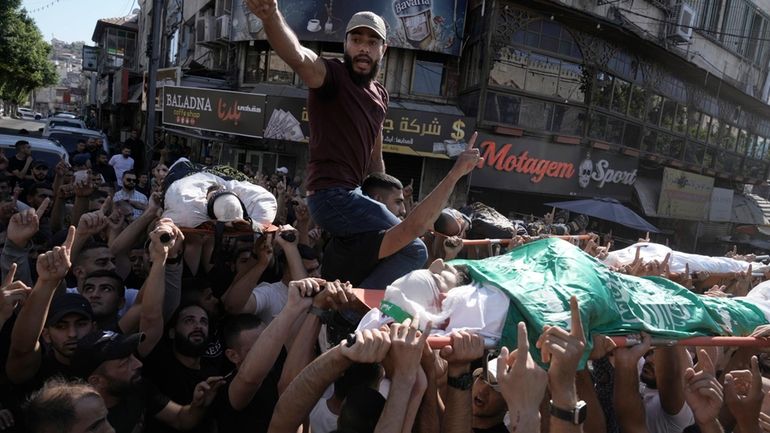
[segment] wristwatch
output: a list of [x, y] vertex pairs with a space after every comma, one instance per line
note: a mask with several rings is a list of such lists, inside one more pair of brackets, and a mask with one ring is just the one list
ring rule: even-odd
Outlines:
[[549, 405], [550, 414], [555, 417], [571, 423], [575, 425], [580, 425], [585, 421], [587, 413], [587, 405], [585, 401], [578, 401], [575, 407], [571, 409], [563, 409], [554, 405], [553, 400], [550, 400]]
[[463, 391], [468, 390], [472, 387], [473, 383], [473, 377], [472, 373], [468, 372], [456, 377], [447, 376], [447, 382], [448, 386], [458, 389]]
[[322, 324], [327, 324], [331, 320], [334, 313], [332, 309], [322, 309], [312, 305], [308, 311], [308, 314], [312, 314], [317, 316]]

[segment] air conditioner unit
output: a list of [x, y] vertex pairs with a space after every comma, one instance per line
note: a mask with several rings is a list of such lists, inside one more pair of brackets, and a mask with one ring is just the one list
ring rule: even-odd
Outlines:
[[216, 18], [216, 38], [222, 40], [230, 40], [230, 15], [223, 15]]
[[199, 43], [209, 42], [213, 40], [215, 35], [215, 25], [214, 16], [208, 15], [197, 19], [196, 24], [196, 42]]
[[696, 12], [692, 6], [682, 1], [677, 7], [676, 20], [676, 24], [671, 29], [668, 35], [668, 38], [679, 43], [686, 43], [691, 40], [696, 19]]

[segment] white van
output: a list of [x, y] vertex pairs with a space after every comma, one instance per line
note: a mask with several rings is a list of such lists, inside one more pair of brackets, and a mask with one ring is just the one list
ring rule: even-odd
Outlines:
[[42, 128], [42, 137], [49, 137], [51, 130], [56, 128], [67, 127], [81, 129], [87, 129], [85, 122], [79, 119], [74, 118], [54, 117], [46, 119], [44, 128]]

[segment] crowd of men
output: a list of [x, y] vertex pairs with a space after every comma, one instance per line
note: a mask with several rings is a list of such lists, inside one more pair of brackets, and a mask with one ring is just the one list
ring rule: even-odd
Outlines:
[[[433, 324], [415, 317], [373, 329], [355, 331], [362, 303], [353, 287], [382, 290], [413, 270], [424, 268], [442, 294], [467, 282], [467, 275], [442, 260], [474, 255], [461, 246], [471, 220], [446, 204], [457, 182], [482, 161], [473, 138], [444, 179], [420, 201], [413, 204], [411, 187], [388, 175], [382, 157], [382, 125], [389, 95], [374, 79], [386, 48], [387, 29], [381, 17], [367, 11], [354, 15], [347, 27], [344, 61], [324, 59], [300, 45], [272, 0], [249, 0], [248, 5], [262, 21], [271, 45], [308, 85], [311, 134], [307, 177], [299, 183], [289, 179], [287, 169], [254, 176], [212, 166], [210, 156], [200, 165], [165, 155], [135, 170], [136, 136], [110, 157], [95, 143], [81, 142], [67, 161], [52, 168], [32, 159], [28, 143], [20, 139], [14, 155], [0, 161], [0, 222], [2, 229], [0, 320], [0, 432], [253, 432], [294, 433], [303, 428], [313, 433], [622, 432], [770, 432], [770, 409], [765, 404], [764, 377], [769, 371], [764, 353], [753, 347], [697, 348], [651, 347], [650, 335], [632, 347], [616, 347], [610, 338], [584, 332], [576, 299], [570, 299], [570, 327], [546, 326], [535, 341], [543, 359], [533, 360], [524, 323], [518, 324], [518, 346], [489, 351], [482, 336], [466, 331], [452, 332], [448, 345], [433, 350], [426, 341]], [[737, 276], [729, 287], [709, 287], [688, 275], [671, 275], [664, 264], [636, 261], [617, 272], [666, 277], [708, 296], [743, 295], [753, 284], [750, 274]], [[166, 217], [172, 204], [208, 220], [201, 224], [185, 224]], [[595, 236], [579, 245], [595, 257], [605, 256], [609, 247]], [[577, 370], [589, 341], [593, 348], [586, 368]], [[531, 240], [517, 234], [511, 247]], [[185, 181], [185, 189], [171, 187]]]

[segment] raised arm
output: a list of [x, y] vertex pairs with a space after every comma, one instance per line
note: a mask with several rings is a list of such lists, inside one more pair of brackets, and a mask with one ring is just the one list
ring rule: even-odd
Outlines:
[[234, 409], [241, 410], [247, 406], [261, 386], [277, 359], [291, 332], [292, 325], [300, 314], [306, 313], [312, 301], [311, 296], [321, 290], [318, 280], [308, 278], [300, 281], [292, 281], [288, 288], [288, 300], [286, 305], [276, 318], [264, 330], [248, 353], [232, 382], [228, 390], [230, 403]]
[[255, 241], [252, 252], [252, 256], [249, 259], [246, 267], [246, 271], [236, 276], [228, 289], [226, 290], [221, 299], [225, 309], [230, 314], [237, 314], [244, 313], [253, 314], [256, 307], [256, 299], [252, 295], [252, 291], [257, 284], [261, 275], [267, 268], [273, 259], [272, 236], [267, 235], [261, 237]]
[[645, 409], [639, 391], [639, 374], [637, 368], [638, 361], [650, 350], [651, 337], [643, 332], [641, 344], [630, 347], [616, 348], [615, 353], [615, 370], [613, 400], [618, 425], [621, 431], [629, 433], [647, 433]]
[[461, 154], [450, 171], [431, 193], [422, 200], [411, 212], [404, 221], [388, 230], [384, 237], [379, 250], [379, 258], [385, 258], [395, 253], [433, 227], [433, 223], [438, 217], [446, 202], [452, 193], [457, 182], [465, 175], [471, 172], [482, 159], [477, 148], [474, 148], [477, 132], [469, 140], [468, 149]]
[[75, 227], [70, 227], [67, 237], [63, 245], [39, 256], [37, 262], [38, 279], [19, 314], [11, 335], [11, 343], [9, 356], [6, 365], [6, 370], [9, 380], [13, 383], [22, 383], [33, 377], [39, 369], [42, 358], [41, 347], [39, 341], [48, 313], [49, 306], [60, 281], [65, 277], [71, 265], [70, 260], [70, 251], [75, 235]]
[[247, 0], [247, 4], [251, 11], [262, 21], [269, 43], [279, 56], [299, 75], [309, 88], [317, 88], [322, 86], [326, 75], [326, 67], [321, 58], [313, 51], [301, 45], [298, 39], [286, 22], [277, 8], [277, 0]]
[[484, 352], [484, 344], [483, 337], [462, 331], [451, 334], [451, 345], [441, 349], [440, 354], [448, 363], [447, 375], [449, 384], [446, 395], [446, 408], [442, 428], [442, 433], [467, 433], [471, 432], [472, 416], [472, 393], [471, 386], [462, 386], [454, 382], [470, 375], [472, 362], [482, 357]]
[[281, 396], [275, 408], [268, 433], [295, 433], [323, 394], [327, 387], [343, 374], [353, 363], [378, 363], [383, 360], [390, 348], [390, 333], [376, 330], [357, 331], [355, 343], [349, 347], [344, 343], [326, 352], [309, 364], [290, 384], [286, 390]]

